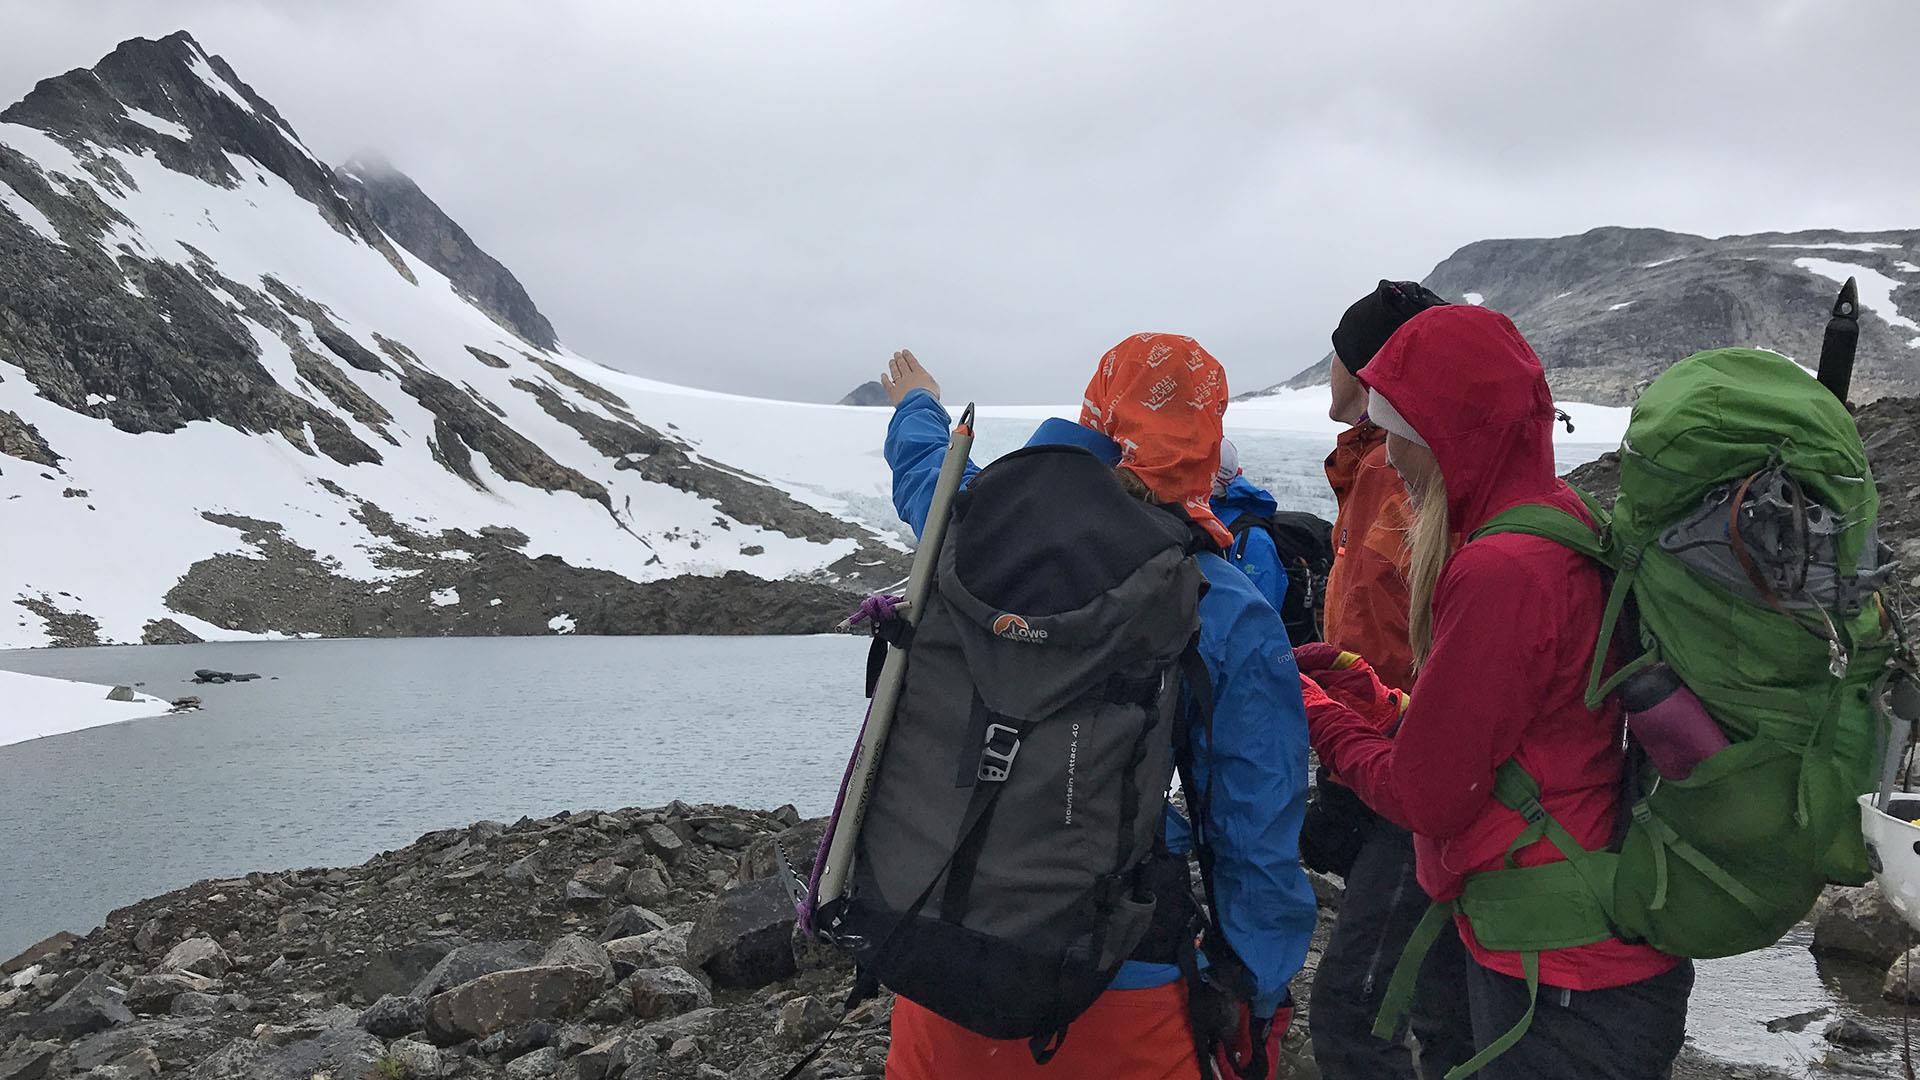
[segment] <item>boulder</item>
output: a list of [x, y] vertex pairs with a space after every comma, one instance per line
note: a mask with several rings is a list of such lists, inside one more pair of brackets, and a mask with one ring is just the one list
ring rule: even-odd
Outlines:
[[139, 1013], [161, 1014], [169, 1011], [175, 998], [186, 992], [209, 993], [221, 985], [215, 980], [184, 972], [162, 972], [138, 977], [130, 986], [124, 1000], [128, 1007]]
[[49, 1076], [56, 1053], [54, 1049], [28, 1048], [9, 1056], [0, 1056], [0, 1080], [44, 1080]]
[[516, 1059], [507, 1065], [505, 1073], [508, 1080], [535, 1080], [552, 1076], [558, 1072], [562, 1062], [558, 1051], [550, 1047], [536, 1050]]
[[411, 990], [412, 996], [425, 1001], [440, 993], [489, 974], [534, 965], [542, 953], [537, 943], [524, 939], [462, 946], [446, 954]]
[[637, 1033], [636, 1038], [657, 1052], [664, 1052], [681, 1039], [709, 1034], [726, 1013], [719, 1008], [705, 1007], [647, 1025]]
[[623, 1037], [614, 1037], [595, 1044], [574, 1057], [572, 1062], [577, 1080], [616, 1080], [627, 1070], [628, 1040]]
[[526, 885], [538, 882], [545, 873], [544, 861], [540, 853], [536, 851], [521, 858], [508, 865], [502, 874], [506, 880], [515, 884]]
[[[390, 995], [409, 995], [455, 948], [452, 942], [430, 940], [395, 948], [378, 951], [367, 960], [353, 980], [352, 987], [358, 1001], [372, 1003]], [[517, 963], [508, 966], [521, 966]]]
[[51, 1005], [37, 1014], [10, 1019], [0, 1024], [0, 1046], [18, 1034], [31, 1038], [69, 1041], [134, 1020], [134, 1015], [125, 1003], [125, 989], [102, 974], [96, 972], [82, 978]]
[[318, 1074], [343, 1079], [377, 1076], [376, 1067], [386, 1051], [383, 1041], [350, 1025], [331, 1027], [316, 1036], [278, 1047], [255, 1040], [237, 1040], [204, 1060], [189, 1075], [192, 1080], [310, 1080]]
[[700, 980], [681, 967], [656, 967], [637, 970], [626, 982], [632, 999], [632, 1014], [641, 1019], [649, 1020], [678, 1015], [713, 1004], [712, 994]]
[[169, 951], [161, 962], [161, 971], [184, 972], [218, 979], [231, 969], [231, 961], [224, 949], [211, 938], [203, 935], [180, 942]]
[[410, 996], [388, 995], [383, 997], [359, 1016], [358, 1024], [362, 1029], [382, 1038], [397, 1038], [425, 1029], [426, 1007], [422, 1000]]
[[14, 956], [0, 963], [0, 976], [10, 976], [36, 965], [42, 961], [59, 955], [81, 939], [76, 935], [64, 930], [28, 947]]
[[661, 870], [650, 866], [643, 866], [631, 872], [626, 885], [625, 895], [628, 900], [638, 906], [661, 904], [672, 896], [672, 885]]
[[1915, 947], [1891, 962], [1882, 984], [1883, 996], [1893, 1001], [1920, 1002], [1920, 945]]
[[781, 1008], [774, 1032], [775, 1039], [792, 1049], [813, 1043], [834, 1027], [837, 1011], [823, 999], [813, 996], [802, 996], [786, 1002]]
[[233, 1010], [231, 1003], [222, 997], [196, 991], [185, 991], [175, 996], [169, 1007], [169, 1014], [176, 1017], [209, 1017]]
[[676, 865], [685, 858], [688, 852], [688, 845], [679, 832], [666, 824], [656, 823], [647, 826], [642, 830], [641, 837], [649, 850], [670, 866]]
[[121, 685], [116, 685], [107, 693], [107, 700], [117, 702], [133, 702], [138, 698], [132, 687]]
[[481, 1055], [507, 1060], [519, 1057], [533, 1050], [549, 1046], [553, 1043], [558, 1030], [553, 1023], [543, 1020], [537, 1020], [507, 1027], [488, 1036], [476, 1045]]
[[695, 922], [688, 941], [688, 963], [706, 971], [719, 986], [752, 990], [796, 973], [797, 967], [789, 941], [797, 918], [786, 884], [770, 877], [730, 889], [708, 904]]
[[1856, 888], [1831, 888], [1823, 898], [1816, 915], [1814, 934], [1810, 948], [1817, 953], [1843, 956], [1880, 966], [1887, 964], [1902, 954], [1909, 931], [1909, 926], [1887, 900], [1876, 883]]
[[682, 923], [671, 927], [609, 942], [605, 945], [615, 965], [617, 975], [624, 964], [630, 971], [642, 968], [671, 966], [688, 967], [688, 945], [693, 923]]
[[152, 918], [144, 922], [134, 936], [133, 943], [137, 951], [143, 955], [150, 955], [158, 951], [162, 930], [160, 919]]
[[444, 1071], [441, 1052], [429, 1043], [411, 1039], [403, 1039], [392, 1043], [387, 1047], [386, 1058], [405, 1071], [408, 1077], [423, 1080], [441, 1076]]
[[571, 880], [565, 885], [564, 898], [568, 907], [578, 909], [588, 909], [601, 906], [608, 902], [608, 896], [580, 881]]
[[746, 848], [764, 836], [764, 831], [734, 819], [719, 819], [702, 824], [695, 833], [700, 841], [718, 847], [737, 850]]
[[600, 937], [602, 943], [643, 934], [667, 928], [670, 924], [657, 913], [637, 905], [629, 905], [616, 912], [609, 920]]
[[742, 883], [782, 874], [780, 853], [784, 852], [785, 860], [791, 870], [804, 878], [811, 874], [818, 848], [830, 819], [823, 817], [801, 822], [777, 834], [758, 838], [742, 855], [735, 879]]
[[437, 1045], [447, 1046], [470, 1039], [480, 1039], [514, 1025], [533, 1021], [569, 1017], [594, 1000], [603, 987], [601, 972], [569, 966], [542, 966], [495, 972], [466, 983], [428, 1000], [426, 1032]]
[[1823, 1031], [1823, 1036], [1828, 1042], [1850, 1049], [1876, 1051], [1888, 1049], [1894, 1045], [1891, 1039], [1850, 1018], [1841, 1018], [1830, 1023]]
[[579, 868], [573, 876], [573, 880], [587, 886], [603, 896], [619, 895], [624, 889], [628, 871], [612, 859], [606, 858], [593, 861]]
[[605, 948], [582, 935], [570, 934], [557, 939], [546, 951], [540, 962], [541, 966], [574, 966], [594, 971], [602, 975], [602, 986], [611, 986], [615, 980], [615, 968]]

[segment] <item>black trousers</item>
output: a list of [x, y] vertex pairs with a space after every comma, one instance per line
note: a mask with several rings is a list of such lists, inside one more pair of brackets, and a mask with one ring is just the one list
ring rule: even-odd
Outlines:
[[[1533, 1080], [1545, 1077], [1577, 1077], [1583, 1080], [1666, 1080], [1684, 1043], [1687, 1004], [1695, 977], [1691, 961], [1683, 961], [1671, 971], [1643, 982], [1606, 990], [1577, 992], [1540, 985], [1534, 1018], [1526, 1036], [1475, 1076], [1489, 1080]], [[1483, 1047], [1507, 1031], [1525, 1012], [1528, 996], [1525, 982], [1470, 963], [1467, 984], [1475, 1042]]]
[[1417, 1072], [1414, 1053], [1403, 1038], [1382, 1041], [1371, 1032], [1385, 992], [1410, 935], [1431, 903], [1414, 877], [1414, 856], [1410, 834], [1383, 820], [1374, 823], [1351, 870], [1331, 938], [1314, 977], [1309, 1005], [1309, 1031], [1315, 1062], [1325, 1080], [1435, 1080], [1473, 1055], [1474, 1032], [1463, 987], [1471, 964], [1457, 935], [1450, 928], [1442, 934], [1423, 964], [1409, 1023], [1420, 1046]]

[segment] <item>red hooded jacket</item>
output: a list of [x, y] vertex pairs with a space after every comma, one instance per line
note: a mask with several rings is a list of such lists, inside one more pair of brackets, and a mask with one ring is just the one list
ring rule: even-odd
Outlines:
[[[1468, 873], [1497, 869], [1524, 822], [1492, 797], [1494, 769], [1514, 756], [1541, 785], [1543, 806], [1586, 848], [1603, 847], [1613, 836], [1623, 769], [1621, 714], [1612, 700], [1597, 711], [1586, 708], [1583, 696], [1605, 602], [1600, 570], [1585, 558], [1542, 538], [1504, 533], [1465, 544], [1446, 562], [1434, 590], [1432, 647], [1412, 689], [1412, 702], [1396, 738], [1388, 739], [1360, 716], [1338, 706], [1321, 706], [1310, 716], [1314, 748], [1374, 810], [1414, 832], [1419, 882], [1438, 901], [1456, 898]], [[1548, 504], [1588, 518], [1580, 498], [1555, 475], [1552, 443], [1553, 405], [1540, 362], [1508, 318], [1490, 310], [1462, 305], [1429, 309], [1404, 325], [1362, 372], [1361, 380], [1387, 399], [1432, 448], [1447, 490], [1450, 521], [1459, 542], [1504, 509], [1524, 503]], [[1678, 961], [1649, 947], [1611, 940], [1541, 954], [1540, 978], [1552, 986], [1583, 991], [1621, 986], [1659, 975]], [[1511, 976], [1522, 976], [1519, 954], [1483, 950], [1462, 917], [1459, 931], [1480, 964]], [[1559, 861], [1559, 852], [1544, 840], [1519, 852], [1521, 866]]]

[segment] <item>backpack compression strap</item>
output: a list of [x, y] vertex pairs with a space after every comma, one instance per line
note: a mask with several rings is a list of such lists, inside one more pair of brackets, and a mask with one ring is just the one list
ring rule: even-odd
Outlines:
[[[1496, 770], [1495, 799], [1521, 815], [1527, 825], [1507, 848], [1506, 868], [1470, 875], [1458, 900], [1434, 903], [1416, 929], [1391, 977], [1373, 1031], [1377, 1038], [1392, 1039], [1408, 1011], [1425, 956], [1455, 914], [1465, 914], [1479, 944], [1489, 950], [1519, 953], [1528, 992], [1528, 1009], [1514, 1025], [1468, 1061], [1447, 1072], [1445, 1080], [1459, 1080], [1473, 1074], [1516, 1044], [1530, 1029], [1537, 997], [1540, 951], [1574, 947], [1619, 936], [1610, 915], [1616, 854], [1586, 850], [1541, 806], [1539, 785], [1516, 760], [1510, 759]], [[1517, 866], [1517, 853], [1544, 838], [1563, 854], [1563, 861], [1528, 867]]]

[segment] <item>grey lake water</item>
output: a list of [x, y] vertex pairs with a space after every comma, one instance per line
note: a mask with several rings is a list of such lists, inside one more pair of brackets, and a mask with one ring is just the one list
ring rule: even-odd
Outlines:
[[[432, 829], [573, 810], [659, 805], [677, 798], [766, 808], [789, 802], [808, 815], [827, 811], [864, 705], [860, 687], [865, 641], [855, 638], [545, 638], [345, 640], [4, 652], [0, 668], [107, 683], [139, 683], [156, 696], [200, 695], [204, 710], [91, 729], [0, 749], [0, 957], [58, 929], [88, 930], [115, 907], [205, 878], [309, 866], [353, 865]], [[1689, 1036], [1698, 1048], [1721, 1058], [1814, 1070], [1828, 1051], [1820, 1030], [1843, 1010], [1898, 1040], [1898, 1014], [1876, 1000], [1877, 974], [1851, 965], [1814, 965], [1805, 927], [1765, 953], [1703, 964], [1690, 1008]], [[186, 681], [200, 667], [261, 673], [259, 682], [201, 687]], [[1796, 1031], [1767, 1032], [1763, 1021], [1825, 1008], [1833, 1011]], [[1854, 1060], [1880, 1075], [1896, 1075], [1893, 1056]]]

